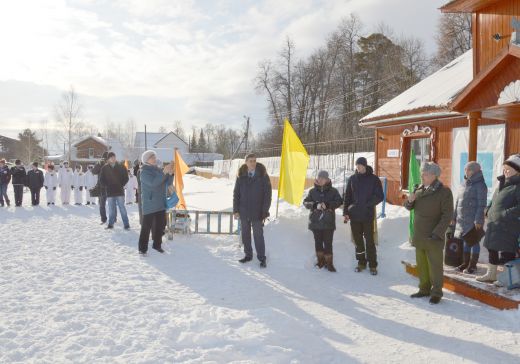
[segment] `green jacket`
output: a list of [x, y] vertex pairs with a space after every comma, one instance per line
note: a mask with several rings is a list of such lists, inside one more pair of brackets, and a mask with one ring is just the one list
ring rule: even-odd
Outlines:
[[420, 188], [416, 191], [416, 200], [411, 203], [406, 201], [404, 205], [408, 210], [414, 210], [415, 215], [414, 220], [414, 233], [412, 237], [412, 244], [416, 247], [420, 247], [432, 243], [444, 244], [444, 237], [453, 215], [453, 196], [450, 189], [446, 187], [437, 179], [428, 189]]

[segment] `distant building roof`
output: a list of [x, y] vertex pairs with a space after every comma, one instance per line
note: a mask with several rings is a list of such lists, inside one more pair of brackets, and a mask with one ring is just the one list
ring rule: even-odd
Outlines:
[[[146, 135], [146, 145], [149, 149], [150, 148], [155, 145], [158, 141], [165, 137], [169, 133], [153, 133], [147, 132]], [[143, 132], [136, 132], [135, 138], [134, 141], [134, 147], [145, 147], [145, 133]]]
[[436, 72], [405, 91], [360, 120], [360, 124], [383, 122], [396, 117], [406, 115], [443, 111], [449, 112], [449, 105], [456, 97], [473, 79], [473, 52], [471, 49]]

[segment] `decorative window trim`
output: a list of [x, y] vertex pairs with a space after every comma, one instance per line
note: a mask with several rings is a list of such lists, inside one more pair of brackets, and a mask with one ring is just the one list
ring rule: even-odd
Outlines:
[[424, 138], [430, 138], [430, 160], [435, 162], [436, 155], [436, 151], [435, 146], [436, 136], [435, 129], [429, 126], [422, 126], [416, 125], [412, 128], [408, 128], [404, 129], [401, 135], [400, 142], [400, 185], [399, 187], [400, 191], [403, 191], [404, 182], [403, 179], [403, 168], [404, 162], [403, 160], [405, 140], [423, 137]]

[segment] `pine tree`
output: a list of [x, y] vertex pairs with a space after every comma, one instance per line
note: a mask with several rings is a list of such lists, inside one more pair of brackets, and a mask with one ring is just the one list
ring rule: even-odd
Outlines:
[[198, 146], [199, 152], [203, 153], [207, 151], [207, 145], [204, 134], [203, 129], [201, 128], [198, 142]]
[[198, 147], [197, 144], [196, 135], [197, 134], [193, 133], [192, 134], [190, 145], [190, 152], [193, 152], [197, 151]]

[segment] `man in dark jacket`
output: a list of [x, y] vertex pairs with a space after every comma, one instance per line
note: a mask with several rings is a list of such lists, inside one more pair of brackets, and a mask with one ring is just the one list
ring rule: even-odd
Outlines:
[[[99, 209], [101, 221], [101, 225], [107, 222], [107, 218], [106, 207], [107, 198], [106, 187], [101, 184], [99, 177], [102, 168], [105, 164], [109, 153], [105, 151], [102, 156], [102, 159], [96, 164], [92, 170], [92, 174], [98, 176], [98, 181], [96, 185], [93, 190], [96, 191], [96, 194], [99, 199]], [[117, 218], [117, 209], [116, 211], [116, 220]]]
[[18, 158], [15, 162], [15, 166], [11, 168], [12, 182], [14, 191], [15, 199], [15, 206], [18, 207], [22, 205], [23, 195], [23, 189], [26, 184], [26, 172], [25, 168], [21, 163], [21, 162]]
[[245, 257], [238, 261], [244, 263], [251, 261], [253, 256], [251, 237], [251, 228], [253, 232], [256, 252], [262, 268], [266, 268], [265, 244], [263, 232], [263, 223], [268, 216], [271, 203], [272, 191], [270, 180], [264, 165], [256, 162], [256, 156], [253, 154], [247, 154], [245, 163], [240, 167], [233, 194], [233, 210], [235, 219], [240, 219], [241, 224], [242, 240], [244, 245]]
[[116, 219], [116, 206], [118, 207], [126, 230], [130, 228], [129, 222], [124, 199], [124, 187], [129, 179], [127, 170], [124, 165], [117, 162], [115, 153], [109, 152], [107, 156], [107, 162], [101, 169], [99, 177], [100, 185], [106, 189], [106, 193], [109, 210], [108, 222], [107, 229], [112, 229]]
[[335, 209], [339, 208], [342, 204], [342, 199], [338, 191], [333, 187], [327, 171], [319, 171], [314, 187], [310, 190], [307, 196], [304, 200], [304, 206], [311, 211], [309, 217], [309, 228], [314, 234], [317, 262], [316, 266], [321, 269], [325, 265], [329, 271], [336, 272], [333, 262], [333, 254], [332, 245], [334, 232], [336, 228], [336, 218]]
[[351, 222], [351, 230], [356, 246], [356, 257], [358, 264], [355, 271], [360, 272], [365, 269], [368, 261], [371, 275], [377, 275], [377, 253], [374, 238], [374, 232], [375, 208], [379, 203], [383, 201], [384, 196], [381, 181], [373, 172], [372, 168], [368, 166], [366, 158], [361, 157], [356, 160], [356, 171], [354, 175], [350, 177], [345, 191], [344, 200], [344, 223]]
[[11, 179], [11, 173], [8, 166], [7, 167], [5, 159], [0, 159], [0, 207], [4, 207], [4, 199], [7, 206], [10, 206], [10, 201], [7, 195], [7, 188], [9, 183]]
[[40, 191], [43, 186], [44, 182], [44, 177], [42, 171], [38, 169], [38, 163], [34, 162], [32, 165], [32, 169], [27, 173], [27, 177], [26, 181], [31, 193], [31, 198], [32, 206], [38, 206], [40, 198]]

